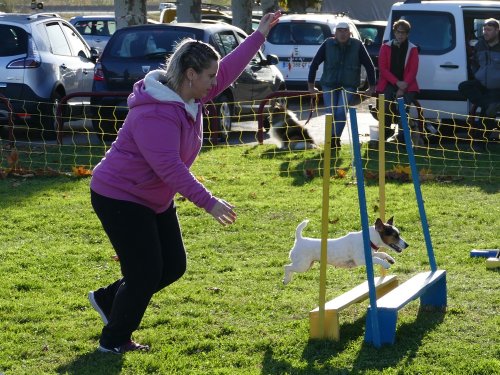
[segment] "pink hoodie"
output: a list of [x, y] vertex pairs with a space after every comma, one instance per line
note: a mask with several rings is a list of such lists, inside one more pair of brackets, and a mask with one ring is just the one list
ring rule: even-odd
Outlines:
[[202, 118], [203, 104], [213, 99], [238, 77], [264, 41], [264, 36], [257, 30], [231, 53], [225, 56], [220, 62], [216, 85], [202, 101], [184, 102], [177, 94], [162, 83], [163, 70], [158, 70], [148, 73], [143, 80], [136, 82], [128, 99], [129, 112], [115, 142], [102, 160], [94, 169], [90, 186], [93, 191], [107, 197], [134, 202], [149, 207], [157, 213], [165, 211], [171, 203], [176, 193], [180, 193], [201, 208], [210, 211], [216, 203], [216, 199], [195, 177], [189, 170], [201, 149], [203, 123]]

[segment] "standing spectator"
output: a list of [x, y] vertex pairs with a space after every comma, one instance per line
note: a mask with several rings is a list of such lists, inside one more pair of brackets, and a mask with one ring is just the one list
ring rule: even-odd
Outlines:
[[105, 323], [99, 342], [99, 351], [120, 354], [130, 351], [147, 351], [150, 347], [133, 342], [131, 335], [138, 327], [153, 295], [180, 278], [186, 270], [186, 256], [174, 201], [175, 194], [179, 193], [210, 214], [222, 225], [232, 224], [237, 218], [233, 205], [212, 195], [189, 170], [200, 150], [202, 142], [202, 120], [203, 104], [215, 97], [237, 78], [261, 46], [270, 29], [279, 20], [280, 12], [266, 14], [261, 20], [258, 29], [218, 63], [221, 56], [208, 44], [190, 39], [179, 43], [164, 69], [154, 70], [134, 84], [133, 93], [128, 97], [129, 112], [115, 142], [94, 170], [90, 187], [92, 205], [119, 258], [122, 277], [111, 284], [89, 293], [89, 301]]
[[335, 30], [335, 36], [324, 41], [317, 52], [311, 64], [308, 77], [308, 88], [310, 93], [316, 93], [315, 83], [317, 70], [320, 64], [323, 63], [323, 73], [320, 82], [322, 87], [324, 103], [327, 111], [333, 109], [333, 116], [334, 122], [332, 138], [332, 147], [340, 147], [340, 138], [346, 122], [346, 106], [360, 85], [361, 64], [365, 67], [367, 72], [369, 87], [365, 94], [369, 96], [373, 95], [375, 84], [375, 71], [373, 63], [367, 51], [362, 42], [351, 37], [349, 24], [345, 22], [339, 22]]
[[459, 91], [464, 96], [472, 103], [481, 108], [480, 116], [491, 118], [484, 121], [480, 131], [476, 129], [473, 133], [473, 137], [477, 140], [487, 141], [489, 132], [494, 129], [496, 123], [494, 119], [497, 113], [500, 109], [500, 45], [499, 34], [500, 24], [498, 20], [492, 18], [485, 20], [483, 27], [483, 36], [479, 40], [475, 47], [475, 53], [471, 65], [472, 70], [474, 74], [474, 79], [465, 81], [459, 84]]
[[[393, 102], [398, 98], [403, 97], [405, 104], [409, 105], [414, 101], [419, 89], [416, 78], [418, 70], [419, 60], [419, 56], [418, 47], [409, 41], [408, 38], [411, 28], [410, 22], [403, 20], [399, 20], [393, 23], [393, 30], [395, 38], [383, 44], [380, 50], [379, 57], [379, 80], [377, 86], [377, 93], [383, 93], [385, 97], [385, 140], [394, 135], [394, 130], [390, 129], [393, 121], [393, 115], [397, 110], [397, 105]], [[401, 128], [399, 127], [396, 139], [402, 142], [404, 139], [404, 134]]]

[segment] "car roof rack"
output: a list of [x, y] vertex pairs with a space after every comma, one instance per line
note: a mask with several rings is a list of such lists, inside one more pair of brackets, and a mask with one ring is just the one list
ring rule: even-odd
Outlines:
[[42, 13], [35, 13], [28, 16], [28, 19], [36, 19], [40, 17], [56, 17], [61, 18], [61, 16], [59, 14], [55, 13], [49, 13], [46, 12]]

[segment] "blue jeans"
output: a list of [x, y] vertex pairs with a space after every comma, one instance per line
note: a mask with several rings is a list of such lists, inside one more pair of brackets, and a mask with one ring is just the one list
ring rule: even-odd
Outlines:
[[346, 99], [348, 104], [353, 94], [353, 93], [357, 92], [355, 88], [351, 88], [335, 89], [329, 87], [323, 86], [322, 88], [323, 92], [323, 96], [325, 108], [325, 112], [328, 114], [333, 114], [333, 120], [332, 137], [336, 137], [340, 138], [345, 126], [346, 122], [346, 116], [347, 106], [345, 102]]

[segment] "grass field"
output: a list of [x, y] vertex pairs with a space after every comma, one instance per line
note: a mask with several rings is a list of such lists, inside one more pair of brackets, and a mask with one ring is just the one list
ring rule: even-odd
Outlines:
[[[98, 353], [96, 349], [102, 323], [87, 301], [87, 292], [112, 281], [119, 276], [119, 265], [110, 258], [114, 253], [91, 208], [89, 200], [89, 180], [68, 177], [36, 178], [11, 177], [0, 179], [0, 371], [3, 375], [61, 374], [348, 374], [500, 374], [500, 308], [499, 271], [486, 270], [484, 258], [470, 258], [469, 253], [472, 248], [498, 248], [500, 229], [500, 195], [498, 182], [454, 180], [444, 182], [426, 181], [422, 187], [437, 263], [448, 275], [448, 307], [445, 313], [419, 311], [418, 301], [413, 302], [400, 311], [395, 345], [378, 349], [364, 343], [366, 303], [354, 305], [341, 314], [341, 341], [309, 340], [308, 312], [318, 305], [319, 269], [317, 263], [309, 272], [298, 275], [285, 287], [281, 282], [297, 224], [307, 217], [311, 220], [304, 234], [320, 237], [322, 182], [320, 178], [307, 179], [302, 172], [289, 172], [309, 154], [276, 154], [272, 146], [214, 148], [202, 153], [193, 170], [212, 192], [236, 205], [239, 218], [233, 226], [221, 227], [207, 214], [179, 196], [176, 200], [188, 255], [188, 271], [180, 281], [155, 295], [134, 338], [153, 347], [149, 353], [132, 353], [122, 356]], [[395, 223], [410, 246], [403, 254], [395, 255], [396, 263], [389, 271], [403, 281], [415, 274], [430, 269], [412, 183], [392, 182], [387, 185], [387, 216], [395, 215]], [[347, 173], [347, 177], [331, 179], [330, 192], [329, 237], [336, 237], [361, 228], [356, 185]], [[334, 297], [366, 280], [365, 269], [338, 269], [327, 267], [327, 299]], [[373, 223], [378, 214], [378, 185], [371, 179], [366, 186], [369, 220]]]

